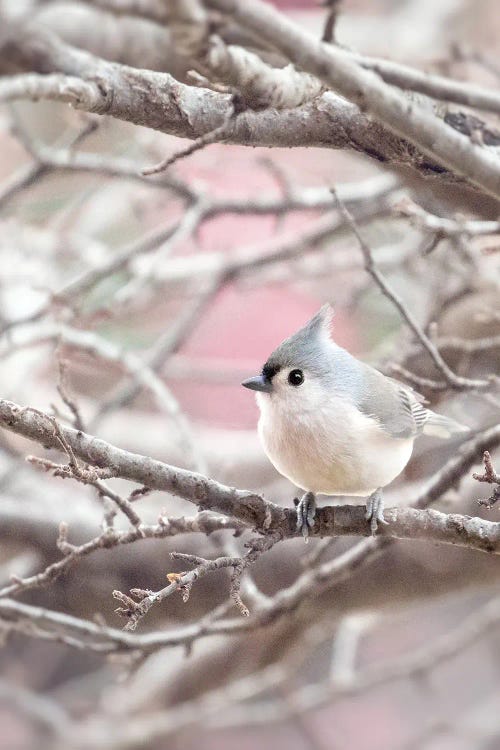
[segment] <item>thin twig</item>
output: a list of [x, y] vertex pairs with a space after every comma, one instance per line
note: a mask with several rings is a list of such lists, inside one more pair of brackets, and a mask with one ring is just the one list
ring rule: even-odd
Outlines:
[[229, 136], [231, 126], [235, 116], [235, 111], [233, 108], [226, 116], [222, 124], [195, 140], [191, 145], [156, 164], [141, 170], [141, 175], [146, 176], [156, 175], [165, 171], [171, 166], [178, 161], [188, 157], [210, 145], [217, 142], [223, 142], [225, 138]]
[[484, 380], [472, 379], [459, 376], [452, 371], [433, 342], [429, 338], [401, 298], [394, 290], [378, 268], [370, 248], [362, 236], [354, 219], [333, 189], [332, 194], [358, 242], [363, 255], [365, 268], [372, 277], [382, 292], [394, 306], [416, 336], [430, 356], [436, 367], [445, 379], [449, 386], [457, 390], [471, 389], [483, 390], [492, 387], [492, 379]]
[[75, 399], [69, 392], [68, 379], [68, 364], [62, 355], [61, 347], [59, 345], [56, 350], [56, 354], [58, 366], [58, 378], [57, 389], [63, 401], [68, 407], [73, 417], [73, 426], [79, 430], [85, 430], [85, 426], [77, 403]]
[[336, 43], [335, 33], [339, 15], [340, 13], [340, 6], [343, 0], [325, 0], [323, 4], [327, 9], [327, 15], [324, 26], [322, 37], [322, 42], [332, 43]]
[[486, 499], [478, 499], [478, 504], [489, 509], [499, 501], [500, 501], [500, 475], [495, 471], [489, 451], [484, 451], [483, 460], [485, 469], [483, 474], [474, 473], [473, 478], [477, 481], [497, 485], [493, 490], [492, 495]]

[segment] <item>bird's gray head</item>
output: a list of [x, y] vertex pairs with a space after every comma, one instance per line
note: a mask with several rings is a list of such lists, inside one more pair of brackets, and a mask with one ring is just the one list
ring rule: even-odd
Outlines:
[[242, 385], [263, 394], [258, 400], [261, 406], [264, 398], [278, 399], [290, 407], [297, 401], [303, 404], [307, 401], [312, 404], [325, 395], [323, 391], [332, 375], [334, 353], [335, 349], [330, 337], [330, 327], [333, 311], [329, 305], [324, 305], [314, 317], [301, 329], [281, 343], [272, 353], [264, 365], [261, 374], [245, 380]]

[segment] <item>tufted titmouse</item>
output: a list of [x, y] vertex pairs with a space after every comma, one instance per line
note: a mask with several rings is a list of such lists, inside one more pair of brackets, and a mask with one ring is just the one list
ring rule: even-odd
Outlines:
[[306, 539], [314, 523], [316, 494], [359, 496], [368, 496], [366, 517], [374, 534], [379, 522], [384, 523], [382, 489], [398, 476], [410, 459], [415, 438], [421, 433], [446, 438], [456, 433], [469, 432], [467, 428], [424, 407], [419, 396], [411, 388], [384, 375], [370, 366], [359, 361], [331, 340], [329, 331], [332, 314], [331, 306], [325, 305], [305, 326], [281, 343], [268, 358], [260, 375], [245, 380], [242, 385], [255, 391], [260, 412], [258, 431], [266, 454], [277, 470], [305, 492], [297, 507], [297, 528]]

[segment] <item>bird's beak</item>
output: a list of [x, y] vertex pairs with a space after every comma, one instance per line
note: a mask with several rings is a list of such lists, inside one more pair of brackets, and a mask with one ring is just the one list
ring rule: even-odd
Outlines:
[[258, 375], [247, 379], [242, 382], [243, 386], [252, 390], [257, 391], [268, 393], [272, 392], [272, 382], [262, 375]]

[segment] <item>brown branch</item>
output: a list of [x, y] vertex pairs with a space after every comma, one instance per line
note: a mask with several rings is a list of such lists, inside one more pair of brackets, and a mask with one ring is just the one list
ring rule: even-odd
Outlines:
[[[110, 155], [75, 151], [71, 148], [64, 148], [35, 143], [32, 155], [37, 159], [40, 167], [47, 171], [51, 169], [66, 172], [87, 172], [113, 178], [122, 178], [134, 180], [146, 185], [165, 188], [172, 191], [185, 200], [195, 200], [197, 196], [196, 192], [183, 182], [171, 175], [163, 175], [153, 181], [142, 176], [140, 165], [127, 158]], [[2, 197], [0, 193], [0, 205]]]
[[[282, 722], [296, 715], [308, 712], [332, 702], [360, 694], [398, 680], [421, 677], [429, 673], [438, 665], [449, 660], [469, 647], [476, 644], [483, 634], [495, 630], [500, 619], [500, 599], [496, 596], [447, 632], [435, 638], [428, 644], [398, 658], [382, 663], [375, 663], [337, 680], [335, 678], [299, 687], [291, 691], [286, 702], [276, 699], [267, 698], [265, 702], [255, 702], [250, 706], [246, 706], [238, 712], [233, 711], [229, 716], [223, 716], [214, 722], [216, 728], [255, 725], [278, 721]], [[290, 680], [290, 673], [285, 672], [285, 666], [281, 665], [281, 680]]]
[[0, 102], [4, 103], [17, 100], [21, 98], [36, 101], [40, 99], [49, 99], [70, 104], [77, 108], [92, 112], [104, 112], [106, 108], [106, 97], [102, 90], [94, 83], [87, 81], [75, 76], [69, 76], [55, 73], [50, 75], [39, 75], [34, 73], [8, 77], [0, 79]]
[[22, 191], [30, 187], [43, 177], [49, 170], [43, 165], [39, 163], [35, 163], [21, 167], [19, 171], [14, 174], [0, 189], [0, 208], [3, 208], [5, 204]]
[[101, 534], [85, 543], [78, 545], [69, 544], [67, 536], [68, 530], [64, 523], [60, 526], [57, 546], [64, 555], [61, 559], [50, 565], [42, 571], [32, 576], [20, 578], [16, 575], [11, 583], [0, 589], [0, 597], [12, 596], [18, 592], [45, 586], [53, 582], [83, 558], [101, 549], [107, 549], [130, 544], [143, 539], [162, 539], [189, 533], [202, 533], [208, 535], [218, 530], [228, 529], [240, 533], [246, 528], [244, 524], [237, 520], [219, 516], [207, 511], [191, 517], [168, 518], [162, 515], [158, 518], [158, 523], [152, 525], [142, 524], [140, 528], [134, 528], [123, 532], [109, 527]]
[[[100, 176], [115, 177], [133, 180], [155, 188], [165, 188], [174, 192], [187, 201], [192, 202], [204, 200], [207, 219], [224, 213], [264, 215], [296, 211], [307, 211], [311, 209], [325, 209], [331, 205], [331, 197], [327, 188], [293, 186], [293, 190], [285, 196], [263, 195], [247, 198], [216, 197], [210, 198], [170, 174], [163, 174], [154, 180], [149, 179], [141, 175], [141, 165], [129, 159], [109, 155], [84, 152], [75, 152], [69, 149], [38, 144], [35, 145], [35, 156], [42, 166], [68, 172], [86, 172]], [[350, 182], [336, 187], [346, 203], [355, 203], [378, 198], [396, 188], [398, 183], [397, 178], [388, 174], [355, 183]], [[2, 199], [2, 193], [0, 193], [0, 206]]]
[[[76, 455], [91, 465], [100, 468], [106, 468], [115, 476], [119, 476], [149, 487], [166, 491], [185, 498], [198, 505], [202, 509], [215, 509], [218, 505], [218, 511], [228, 515], [233, 515], [242, 520], [258, 527], [263, 525], [267, 515], [267, 509], [272, 507], [274, 513], [281, 513], [282, 509], [265, 502], [253, 493], [226, 487], [202, 475], [169, 466], [153, 459], [124, 451], [103, 441], [71, 428], [60, 426], [61, 433]], [[47, 447], [61, 449], [60, 440], [56, 437], [50, 418], [30, 408], [23, 408], [4, 400], [0, 400], [0, 426], [17, 432]]]
[[[440, 75], [432, 74], [389, 60], [362, 55], [349, 49], [339, 48], [346, 57], [364, 68], [377, 74], [386, 82], [406, 91], [414, 91], [437, 100], [454, 103], [487, 111], [500, 112], [500, 96], [495, 92], [466, 81], [459, 81]], [[151, 19], [161, 24], [161, 31], [166, 35], [165, 22], [171, 20], [171, 9], [160, 2], [149, 2], [142, 0], [85, 0], [86, 4], [120, 15], [134, 16]], [[323, 32], [322, 41], [332, 42], [339, 11], [340, 0], [324, 0], [322, 5], [328, 9]], [[499, 71], [488, 61], [484, 61], [478, 51], [468, 55], [460, 49], [458, 59], [463, 60], [471, 59], [485, 66], [497, 75]], [[239, 43], [256, 42], [253, 38], [243, 36]], [[169, 48], [171, 44], [170, 36], [166, 36], [162, 45]], [[115, 24], [114, 31], [116, 36], [120, 34], [120, 26]], [[78, 46], [85, 48], [86, 40], [84, 36]], [[155, 34], [160, 34], [160, 27], [155, 27]], [[263, 39], [259, 38], [260, 46], [263, 47]], [[224, 27], [219, 31], [224, 37]], [[169, 70], [169, 67], [162, 67], [161, 70]], [[47, 18], [43, 15], [43, 20], [47, 23]], [[148, 68], [152, 65], [141, 65]], [[240, 36], [243, 29], [239, 28]], [[141, 61], [137, 61], [138, 68]]]
[[[66, 641], [82, 649], [90, 637], [93, 648], [104, 651], [126, 648], [153, 650], [162, 646], [190, 642], [204, 635], [219, 633], [233, 633], [249, 628], [264, 626], [293, 611], [300, 605], [372, 560], [396, 538], [417, 538], [461, 545], [469, 548], [492, 552], [500, 551], [500, 524], [454, 515], [422, 511], [462, 478], [477, 459], [477, 453], [500, 444], [500, 425], [481, 433], [463, 445], [457, 455], [450, 459], [413, 501], [414, 509], [391, 509], [386, 512], [389, 523], [376, 538], [370, 537], [338, 557], [305, 572], [289, 587], [280, 591], [279, 596], [258, 603], [251, 617], [243, 620], [249, 624], [243, 627], [241, 619], [199, 623], [173, 632], [135, 636], [138, 640], [124, 640], [119, 631], [93, 628], [90, 623], [43, 610], [31, 609], [29, 617], [44, 637], [53, 638], [52, 625], [63, 622]], [[284, 538], [296, 535], [295, 513], [292, 509], [278, 507], [255, 494], [224, 486], [205, 477], [171, 467], [149, 458], [132, 454], [69, 428], [61, 428], [65, 440], [77, 456], [99, 466], [112, 466], [114, 475], [138, 482], [142, 485], [169, 491], [203, 507], [215, 509], [252, 527], [266, 535], [277, 533]], [[0, 425], [50, 447], [61, 448], [50, 423], [33, 410], [20, 408], [8, 402], [0, 401]], [[320, 507], [312, 534], [319, 535], [369, 534], [362, 507]], [[9, 600], [0, 599], [0, 618], [24, 622], [23, 610]]]
[[[110, 475], [130, 480], [153, 489], [169, 492], [197, 505], [201, 509], [210, 509], [235, 518], [255, 528], [265, 534], [279, 532], [284, 538], [296, 536], [294, 509], [277, 506], [254, 493], [225, 486], [205, 476], [170, 466], [154, 459], [125, 451], [94, 437], [68, 427], [58, 426], [60, 434], [72, 453], [90, 465], [105, 470]], [[37, 410], [19, 407], [11, 402], [0, 400], [0, 426], [24, 436], [45, 446], [61, 450], [61, 438], [55, 433], [52, 419]], [[316, 535], [362, 534], [368, 536], [369, 530], [363, 520], [363, 509], [354, 510], [346, 505], [347, 511], [336, 508], [323, 508], [319, 510], [317, 521], [312, 533]], [[466, 442], [457, 456], [446, 470], [454, 472], [455, 481], [459, 479], [475, 459], [478, 451], [486, 444], [490, 449], [500, 442], [500, 426], [495, 426]], [[391, 524], [381, 532], [389, 536], [410, 536], [410, 531], [404, 514], [412, 511], [394, 510], [401, 524], [391, 529]], [[496, 527], [487, 527], [493, 535], [489, 540], [487, 532], [483, 542], [475, 538], [475, 532], [471, 526], [471, 542], [473, 546], [487, 549], [491, 540], [496, 545]], [[459, 543], [460, 535], [449, 528], [449, 542]], [[429, 503], [436, 497], [434, 488], [422, 497], [429, 497]], [[435, 526], [436, 538], [443, 536], [442, 528]], [[425, 521], [416, 514], [417, 526]], [[444, 491], [442, 484], [438, 483], [439, 492]], [[425, 507], [421, 499], [418, 507]]]
[[367, 57], [345, 50], [344, 53], [351, 59], [366, 69], [377, 73], [385, 82], [396, 86], [404, 90], [414, 91], [437, 100], [459, 104], [487, 111], [500, 113], [500, 96], [494, 91], [463, 81], [457, 81], [443, 76], [426, 73], [405, 65], [387, 60]]
[[[305, 636], [309, 649], [296, 649], [287, 661], [267, 666], [199, 697], [178, 703], [169, 709], [151, 710], [135, 715], [122, 715], [118, 728], [115, 717], [106, 720], [111, 723], [102, 725], [106, 739], [106, 747], [120, 749], [158, 741], [191, 726], [201, 724], [206, 730], [283, 721], [300, 713], [305, 713], [333, 701], [357, 695], [400, 679], [421, 676], [431, 672], [438, 665], [449, 660], [480, 640], [485, 632], [494, 631], [500, 618], [500, 603], [498, 597], [490, 600], [462, 622], [417, 650], [386, 662], [372, 664], [359, 670], [311, 684], [300, 685], [287, 691], [287, 700], [281, 700], [272, 689], [286, 684], [294, 685], [294, 677], [304, 665], [311, 648], [321, 646], [329, 636], [329, 629], [313, 626], [306, 629]], [[87, 719], [86, 723], [74, 724], [67, 728], [73, 737], [78, 734], [87, 749], [101, 746], [93, 733], [86, 735]], [[43, 610], [9, 601], [10, 606], [4, 607], [14, 622], [16, 617], [43, 615]], [[138, 639], [135, 634], [121, 633], [123, 638]], [[256, 701], [256, 697], [270, 692], [264, 700]], [[235, 702], [247, 702], [240, 708], [233, 706]]]
[[[144, 357], [145, 365], [150, 368], [152, 372], [158, 373], [173, 354], [178, 351], [191, 332], [194, 326], [207, 307], [221, 288], [224, 277], [214, 279], [213, 283], [209, 285], [207, 289], [199, 292], [198, 296], [181, 312], [172, 325], [156, 342], [152, 349]], [[99, 407], [92, 422], [94, 426], [104, 416], [131, 403], [142, 390], [142, 385], [135, 380], [131, 383], [123, 382], [118, 384], [115, 390]]]
[[448, 126], [432, 113], [381, 80], [375, 73], [363, 69], [352, 60], [338, 47], [317, 41], [315, 37], [268, 4], [259, 0], [249, 3], [244, 0], [210, 0], [209, 5], [229, 15], [236, 21], [271, 43], [302, 70], [316, 76], [328, 86], [371, 115], [396, 135], [408, 140], [447, 170], [465, 177], [476, 186], [495, 197], [500, 197], [500, 163], [495, 156]]
[[158, 163], [144, 168], [140, 171], [143, 176], [153, 176], [165, 171], [179, 160], [186, 158], [212, 144], [217, 142], [224, 141], [229, 134], [232, 123], [233, 115], [231, 114], [224, 122], [213, 130], [199, 137], [191, 144], [182, 150], [177, 152]]
[[443, 392], [449, 390], [449, 384], [445, 381], [438, 381], [428, 377], [420, 376], [416, 374], [404, 367], [396, 363], [390, 363], [388, 366], [388, 371], [393, 374], [403, 379], [416, 388], [426, 389]]
[[[58, 464], [47, 459], [34, 456], [27, 456], [26, 460], [30, 463], [50, 472], [55, 476], [65, 479], [71, 478], [83, 484], [91, 485], [97, 488], [101, 494], [106, 496], [113, 500], [134, 527], [140, 530], [141, 520], [131, 505], [130, 502], [111, 490], [101, 480], [105, 478], [109, 478], [114, 475], [110, 467], [97, 468], [93, 466], [79, 465], [71, 445], [68, 441], [62, 427], [53, 416], [44, 413], [36, 409], [32, 409], [42, 420], [46, 419], [52, 428], [55, 441], [55, 447], [64, 452], [68, 458], [68, 464]], [[84, 434], [79, 429], [76, 434]]]
[[49, 697], [38, 692], [30, 691], [0, 677], [0, 698], [3, 704], [20, 712], [23, 717], [30, 719], [41, 728], [47, 730], [55, 737], [60, 740], [71, 735], [72, 723], [70, 717], [62, 707]]
[[115, 14], [119, 16], [124, 15], [137, 16], [157, 22], [161, 24], [165, 24], [169, 17], [169, 8], [160, 0], [85, 0], [85, 3]]
[[[221, 557], [211, 560], [187, 554], [173, 552], [170, 556], [174, 559], [179, 559], [195, 566], [193, 570], [179, 574], [175, 573], [168, 574], [169, 585], [158, 591], [131, 589], [131, 596], [127, 596], [120, 591], [113, 591], [113, 597], [125, 606], [115, 609], [116, 613], [128, 620], [124, 630], [129, 631], [134, 631], [140, 621], [149, 611], [154, 604], [159, 603], [177, 591], [181, 592], [184, 603], [188, 601], [191, 589], [195, 582], [209, 573], [228, 568], [239, 569], [242, 564], [241, 558], [235, 557]], [[244, 616], [248, 616], [249, 612], [237, 593], [235, 601], [239, 606], [240, 611]]]
[[184, 561], [195, 566], [190, 572], [168, 574], [169, 585], [158, 591], [146, 591], [139, 589], [135, 589], [130, 592], [133, 598], [127, 596], [120, 591], [114, 591], [112, 596], [125, 604], [125, 608], [118, 608], [115, 612], [128, 619], [124, 630], [135, 630], [139, 621], [147, 614], [153, 605], [162, 601], [176, 591], [181, 591], [185, 603], [189, 598], [192, 586], [200, 578], [209, 573], [226, 568], [232, 568], [233, 572], [230, 579], [230, 597], [242, 616], [248, 617], [251, 613], [242, 600], [240, 593], [243, 573], [258, 560], [260, 556], [273, 547], [282, 537], [281, 532], [275, 532], [263, 538], [254, 538], [244, 545], [250, 550], [242, 557], [233, 557], [225, 556], [210, 560], [189, 554], [175, 552], [171, 552], [172, 559]]
[[[67, 45], [40, 27], [6, 25], [0, 36], [0, 70], [31, 71], [25, 76], [0, 79], [6, 97], [37, 99], [43, 97], [73, 101], [74, 105], [178, 136], [196, 139], [219, 128], [231, 113], [233, 97], [213, 91], [184, 85], [169, 75], [113, 64]], [[407, 141], [406, 134], [401, 137], [363, 113], [358, 106], [327, 92], [302, 106], [284, 110], [266, 109], [259, 112], [248, 110], [237, 117], [229, 134], [223, 135], [226, 142], [254, 146], [307, 146], [354, 149], [387, 164], [406, 164], [418, 170], [421, 174], [456, 179], [442, 164], [441, 156], [433, 158]], [[481, 168], [481, 182], [487, 181], [482, 187], [490, 189], [488, 174], [489, 157], [478, 155], [474, 151], [474, 158], [463, 158], [463, 168], [457, 171], [458, 175], [476, 172], [476, 161], [487, 162]], [[440, 123], [450, 138], [461, 138], [460, 154], [464, 150], [462, 141], [469, 145], [468, 139]], [[375, 74], [364, 72], [372, 80], [377, 80]]]
[[[243, 725], [257, 725], [286, 720], [300, 713], [306, 713], [330, 702], [357, 695], [401, 679], [421, 676], [432, 672], [436, 666], [451, 659], [479, 641], [487, 632], [494, 631], [500, 617], [499, 599], [493, 598], [460, 623], [417, 650], [386, 662], [372, 664], [362, 669], [350, 671], [338, 678], [324, 679], [315, 683], [299, 684], [298, 688], [294, 679], [306, 662], [311, 649], [321, 647], [331, 636], [331, 629], [314, 625], [305, 629], [304, 640], [309, 649], [299, 648], [284, 662], [267, 666], [228, 683], [204, 695], [183, 701], [168, 709], [148, 709], [137, 715], [123, 714], [117, 727], [116, 717], [107, 717], [100, 726], [108, 748], [134, 747], [139, 744], [154, 743], [186, 728], [201, 725], [205, 731]], [[85, 748], [101, 747], [101, 743], [92, 731], [87, 734], [88, 724], [87, 720], [64, 728], [69, 736], [79, 736]], [[276, 695], [276, 688], [287, 685], [285, 701]], [[255, 699], [267, 693], [260, 701]]]
[[173, 43], [181, 55], [193, 61], [196, 74], [201, 74], [202, 78], [218, 88], [222, 86], [229, 92], [237, 92], [236, 101], [240, 104], [245, 103], [238, 111], [248, 108], [259, 110], [265, 108], [286, 109], [294, 108], [315, 98], [322, 90], [322, 85], [314, 76], [295, 70], [293, 66], [275, 67], [269, 65], [253, 52], [235, 44], [228, 45], [220, 35], [214, 33], [214, 26], [201, 0], [171, 0], [169, 7], [170, 14], [169, 25]]

